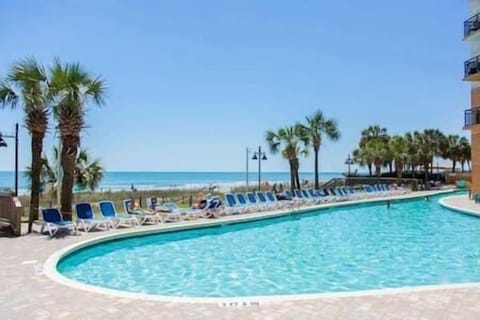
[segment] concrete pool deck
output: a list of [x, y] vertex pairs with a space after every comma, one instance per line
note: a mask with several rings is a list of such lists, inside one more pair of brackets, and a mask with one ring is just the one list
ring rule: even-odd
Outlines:
[[468, 195], [459, 195], [443, 198], [440, 202], [441, 205], [449, 209], [460, 212], [466, 214], [480, 217], [480, 204], [475, 204], [474, 201], [468, 198]]
[[[50, 279], [44, 272], [44, 264], [52, 254], [68, 246], [109, 234], [126, 234], [133, 229], [122, 229], [105, 232], [82, 233], [78, 236], [50, 239], [46, 235], [32, 234], [18, 238], [0, 238], [0, 245], [2, 249], [2, 261], [0, 265], [0, 319], [77, 319], [81, 318], [96, 319], [131, 319], [141, 317], [145, 319], [280, 319], [447, 319], [475, 319], [480, 313], [480, 284], [472, 284], [448, 286], [434, 286], [427, 288], [404, 289], [366, 292], [358, 295], [323, 295], [316, 298], [290, 300], [254, 301], [244, 304], [228, 298], [222, 303], [194, 303], [155, 301], [143, 299], [136, 299], [99, 294], [66, 286]], [[174, 227], [183, 223], [173, 223], [147, 227], [141, 227], [134, 229], [155, 230]], [[213, 220], [219, 223], [236, 220], [239, 216]], [[194, 222], [184, 222], [183, 225], [192, 224], [210, 223], [211, 219]], [[268, 213], [248, 214], [249, 217], [269, 215]], [[399, 196], [382, 199], [394, 199], [405, 198], [410, 196]], [[417, 192], [416, 196], [424, 196], [431, 193]]]

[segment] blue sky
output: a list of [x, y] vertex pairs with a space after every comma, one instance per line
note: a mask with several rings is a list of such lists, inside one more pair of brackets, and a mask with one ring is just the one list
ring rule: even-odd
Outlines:
[[[448, 133], [469, 134], [461, 130], [464, 110], [469, 106], [469, 85], [462, 82], [463, 63], [469, 56], [468, 44], [462, 42], [463, 20], [469, 16], [467, 3], [456, 0], [422, 0], [386, 1], [382, 0], [304, 1], [195, 1], [174, 0], [168, 1], [96, 1], [4, 0], [0, 3], [2, 39], [0, 46], [0, 75], [4, 75], [14, 60], [31, 55], [47, 65], [57, 56], [66, 61], [78, 61], [87, 69], [104, 77], [109, 83], [107, 106], [100, 108], [89, 108], [87, 118], [88, 128], [83, 135], [82, 144], [95, 156], [100, 158], [108, 170], [159, 171], [196, 170], [243, 171], [245, 164], [245, 147], [265, 146], [265, 131], [294, 123], [319, 108], [328, 116], [338, 120], [342, 138], [336, 143], [326, 142], [322, 149], [321, 171], [345, 171], [344, 159], [357, 145], [360, 131], [371, 124], [382, 124], [393, 134], [435, 126]], [[14, 122], [24, 119], [21, 111], [1, 111], [0, 130], [13, 133]], [[30, 162], [30, 138], [22, 128], [20, 164], [22, 168]], [[287, 163], [278, 156], [270, 156], [263, 166], [267, 171], [287, 170]], [[0, 170], [13, 169], [13, 148], [1, 150]], [[304, 159], [301, 170], [312, 171], [312, 159]], [[46, 141], [46, 151], [54, 144], [53, 128]]]

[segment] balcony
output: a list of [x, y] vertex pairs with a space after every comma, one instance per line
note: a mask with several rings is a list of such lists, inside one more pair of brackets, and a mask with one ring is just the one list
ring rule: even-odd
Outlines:
[[479, 30], [480, 30], [480, 13], [477, 14], [464, 21], [464, 39], [468, 38], [471, 35], [475, 33]]
[[476, 56], [476, 57], [470, 59], [464, 62], [464, 80], [467, 81], [480, 81], [480, 56]]
[[480, 123], [480, 106], [475, 108], [465, 110], [464, 115], [464, 129], [468, 129], [472, 127], [472, 126], [479, 125]]

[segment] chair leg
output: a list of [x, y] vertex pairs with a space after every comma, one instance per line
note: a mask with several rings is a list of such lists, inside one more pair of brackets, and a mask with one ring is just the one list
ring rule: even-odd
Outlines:
[[46, 228], [48, 232], [50, 237], [52, 237], [52, 233], [51, 226], [50, 225], [46, 225]]

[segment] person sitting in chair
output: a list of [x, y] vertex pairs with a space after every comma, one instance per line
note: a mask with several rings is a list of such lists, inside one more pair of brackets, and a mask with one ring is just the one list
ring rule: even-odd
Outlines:
[[207, 200], [201, 192], [198, 196], [196, 202], [192, 207], [194, 209], [202, 209], [202, 210], [206, 208], [207, 206]]
[[130, 203], [130, 207], [129, 210], [131, 213], [146, 214], [152, 214], [150, 215], [156, 214], [160, 212], [165, 212], [165, 210], [159, 209], [149, 209], [151, 208], [146, 209], [141, 207], [139, 201], [132, 198]]
[[213, 198], [211, 198], [208, 203], [208, 207], [206, 209], [206, 213], [204, 216], [204, 217], [209, 218], [218, 218], [223, 208], [223, 203], [220, 198], [215, 197]]

